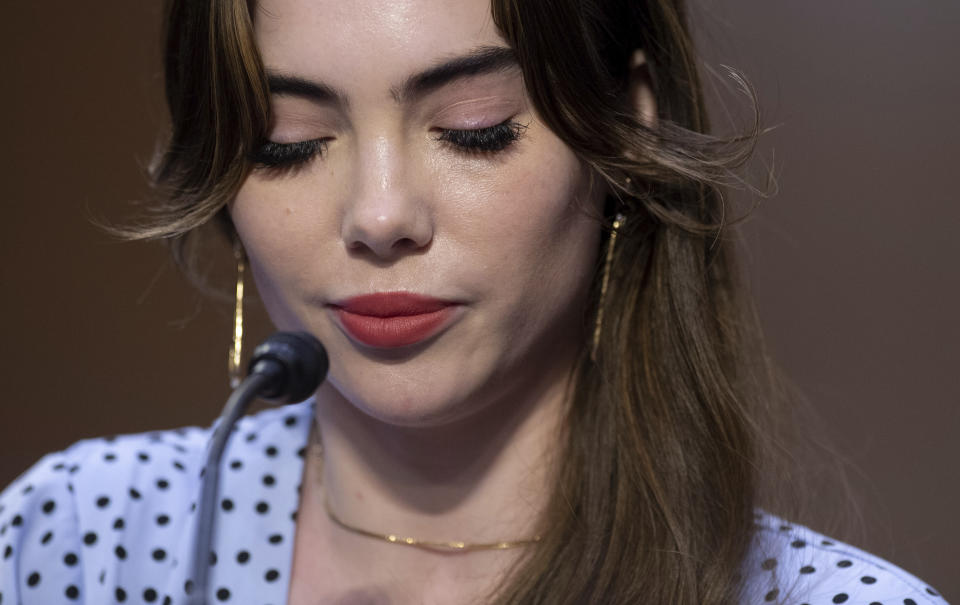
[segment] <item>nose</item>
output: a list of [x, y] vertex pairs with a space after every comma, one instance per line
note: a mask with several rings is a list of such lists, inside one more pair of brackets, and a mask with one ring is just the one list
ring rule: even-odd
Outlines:
[[433, 217], [422, 191], [399, 150], [385, 137], [378, 137], [367, 154], [361, 152], [352, 189], [354, 194], [349, 196], [343, 216], [341, 234], [344, 243], [351, 252], [370, 254], [381, 260], [392, 260], [404, 254], [424, 249], [432, 242], [434, 230]]

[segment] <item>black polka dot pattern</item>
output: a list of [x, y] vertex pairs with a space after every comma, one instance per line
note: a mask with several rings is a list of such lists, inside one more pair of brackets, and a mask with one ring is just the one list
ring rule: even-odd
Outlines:
[[905, 605], [912, 601], [916, 605], [944, 605], [945, 601], [933, 598], [932, 589], [916, 578], [887, 562], [854, 547], [824, 537], [801, 525], [786, 523], [770, 515], [760, 514], [755, 520], [757, 530], [751, 555], [746, 562], [747, 592], [750, 597], [743, 602], [780, 602], [788, 595], [789, 602], [804, 605], [824, 604]]
[[[191, 541], [183, 538], [193, 532], [201, 463], [210, 434], [209, 430], [187, 429], [80, 442], [62, 453], [49, 455], [1, 493], [0, 505], [0, 603], [179, 603], [192, 583], [190, 577]], [[242, 419], [235, 439], [227, 447], [220, 487], [221, 499], [210, 562], [209, 603], [284, 603], [286, 595], [294, 525], [289, 513], [298, 507], [302, 460], [295, 454], [306, 447], [313, 406], [308, 402]]]
[[[168, 605], [183, 602], [194, 585], [189, 575], [193, 532], [203, 456], [210, 432], [193, 428], [80, 442], [64, 452], [47, 456], [0, 494], [0, 603], [162, 603]], [[312, 416], [311, 402], [264, 411], [242, 419], [224, 455], [214, 540], [209, 557], [208, 603], [286, 603], [300, 482]], [[945, 605], [936, 591], [908, 574], [860, 550], [829, 539], [800, 526], [757, 511], [757, 542], [747, 562], [745, 579], [752, 603], [779, 603], [789, 595], [791, 602], [817, 604]]]

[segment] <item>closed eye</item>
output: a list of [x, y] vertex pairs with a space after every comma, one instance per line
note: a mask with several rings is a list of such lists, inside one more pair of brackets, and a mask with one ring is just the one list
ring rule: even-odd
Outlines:
[[323, 154], [328, 146], [329, 138], [320, 138], [310, 140], [287, 143], [279, 143], [271, 141], [265, 142], [255, 149], [251, 155], [251, 160], [257, 168], [272, 169], [292, 168], [304, 164], [315, 157]]
[[452, 145], [462, 151], [488, 153], [502, 151], [522, 137], [527, 126], [512, 119], [508, 119], [502, 123], [486, 128], [466, 130], [448, 129], [441, 129], [437, 139]]
[[[451, 145], [461, 151], [469, 153], [493, 153], [502, 151], [521, 138], [527, 126], [510, 119], [499, 124], [481, 129], [441, 129], [437, 139]], [[319, 138], [310, 140], [285, 143], [266, 141], [259, 146], [250, 154], [250, 159], [257, 169], [276, 170], [294, 168], [307, 163], [315, 157], [323, 155], [331, 138]]]

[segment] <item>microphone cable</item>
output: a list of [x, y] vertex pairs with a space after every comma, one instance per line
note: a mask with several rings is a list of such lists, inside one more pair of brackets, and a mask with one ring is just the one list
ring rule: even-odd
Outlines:
[[301, 401], [313, 394], [325, 378], [329, 367], [327, 354], [319, 341], [307, 332], [276, 332], [254, 350], [248, 368], [248, 375], [232, 393], [216, 423], [204, 466], [201, 472], [201, 494], [198, 504], [197, 528], [194, 537], [190, 579], [193, 584], [187, 592], [190, 605], [206, 605], [212, 541], [219, 484], [220, 460], [235, 424], [255, 398], [259, 397], [277, 403], [291, 403]]

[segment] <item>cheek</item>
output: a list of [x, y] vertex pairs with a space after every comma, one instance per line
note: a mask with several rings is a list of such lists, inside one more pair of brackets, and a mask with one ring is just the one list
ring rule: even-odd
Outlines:
[[589, 171], [572, 152], [548, 131], [538, 129], [536, 137], [514, 163], [507, 162], [500, 170], [491, 171], [488, 178], [465, 185], [473, 188], [473, 195], [463, 191], [454, 192], [451, 197], [471, 200], [461, 207], [458, 238], [474, 257], [464, 265], [467, 271], [476, 270], [496, 279], [504, 285], [498, 290], [505, 296], [549, 288], [582, 291], [592, 275], [600, 229], [596, 218], [601, 210], [602, 194], [599, 186], [591, 186]]
[[315, 237], [320, 231], [324, 217], [316, 216], [316, 204], [305, 204], [298, 202], [301, 188], [293, 181], [283, 185], [268, 179], [248, 178], [229, 207], [231, 218], [246, 252], [258, 291], [272, 319], [281, 328], [300, 327], [294, 318], [294, 311], [290, 306], [295, 300], [294, 293], [308, 291], [310, 276], [305, 267], [317, 266], [317, 259], [330, 252], [316, 248], [316, 244], [326, 238]]

